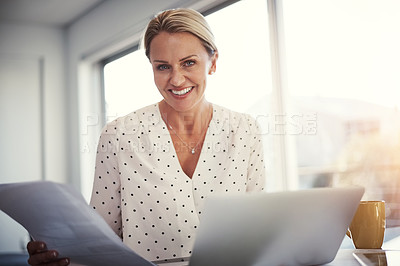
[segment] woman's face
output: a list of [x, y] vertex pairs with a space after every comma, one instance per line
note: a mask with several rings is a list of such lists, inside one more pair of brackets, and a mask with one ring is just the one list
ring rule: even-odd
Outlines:
[[154, 76], [154, 80], [157, 87], [167, 104], [177, 111], [182, 112], [191, 110], [203, 101], [206, 86], [207, 76], [215, 71], [216, 67], [217, 54], [210, 57], [205, 48], [197, 37], [189, 33], [172, 33], [162, 32], [152, 39], [150, 46], [150, 61], [152, 65]]

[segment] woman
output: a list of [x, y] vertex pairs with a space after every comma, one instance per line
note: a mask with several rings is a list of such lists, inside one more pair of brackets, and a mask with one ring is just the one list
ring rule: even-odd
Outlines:
[[[155, 83], [163, 98], [161, 102], [141, 109], [110, 123], [103, 129], [98, 146], [95, 176], [91, 204], [130, 248], [148, 260], [153, 261], [190, 256], [204, 203], [209, 195], [229, 193], [243, 193], [263, 190], [265, 182], [262, 143], [255, 120], [244, 114], [240, 114], [208, 102], [204, 97], [208, 76], [216, 71], [218, 52], [210, 28], [202, 15], [190, 9], [176, 9], [162, 12], [149, 23], [144, 38], [144, 47], [153, 69]], [[48, 251], [42, 242], [30, 242], [28, 246], [31, 264], [39, 264], [45, 261], [54, 261], [60, 264], [69, 263], [69, 259], [57, 259], [55, 251]]]

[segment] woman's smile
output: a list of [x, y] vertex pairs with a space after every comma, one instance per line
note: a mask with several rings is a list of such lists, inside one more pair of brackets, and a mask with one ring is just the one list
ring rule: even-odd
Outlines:
[[173, 95], [177, 97], [182, 97], [186, 96], [191, 93], [194, 88], [194, 86], [189, 86], [191, 87], [187, 87], [182, 89], [171, 89], [170, 92], [172, 92]]
[[191, 34], [186, 32], [174, 33], [161, 32], [152, 40], [151, 45], [150, 62], [152, 63], [155, 83], [165, 102], [177, 112], [188, 112], [186, 111], [196, 112], [203, 109], [208, 106], [204, 99], [204, 95], [207, 82], [207, 77], [211, 71], [215, 71], [216, 56], [210, 56], [198, 38]]

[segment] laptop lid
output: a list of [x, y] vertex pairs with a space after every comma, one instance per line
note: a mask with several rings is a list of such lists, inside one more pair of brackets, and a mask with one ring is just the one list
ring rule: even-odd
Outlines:
[[259, 193], [209, 198], [205, 206], [189, 266], [217, 265], [221, 266], [266, 265], [311, 265], [328, 263], [334, 259], [364, 192], [364, 187], [343, 187], [341, 188], [319, 188], [306, 190], [271, 193]]

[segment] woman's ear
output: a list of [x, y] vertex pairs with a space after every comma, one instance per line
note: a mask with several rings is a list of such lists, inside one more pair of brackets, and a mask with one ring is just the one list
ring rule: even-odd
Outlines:
[[209, 71], [209, 73], [207, 74], [211, 75], [215, 73], [216, 69], [216, 63], [218, 59], [218, 51], [214, 51], [216, 52], [212, 55], [211, 60], [211, 65]]

